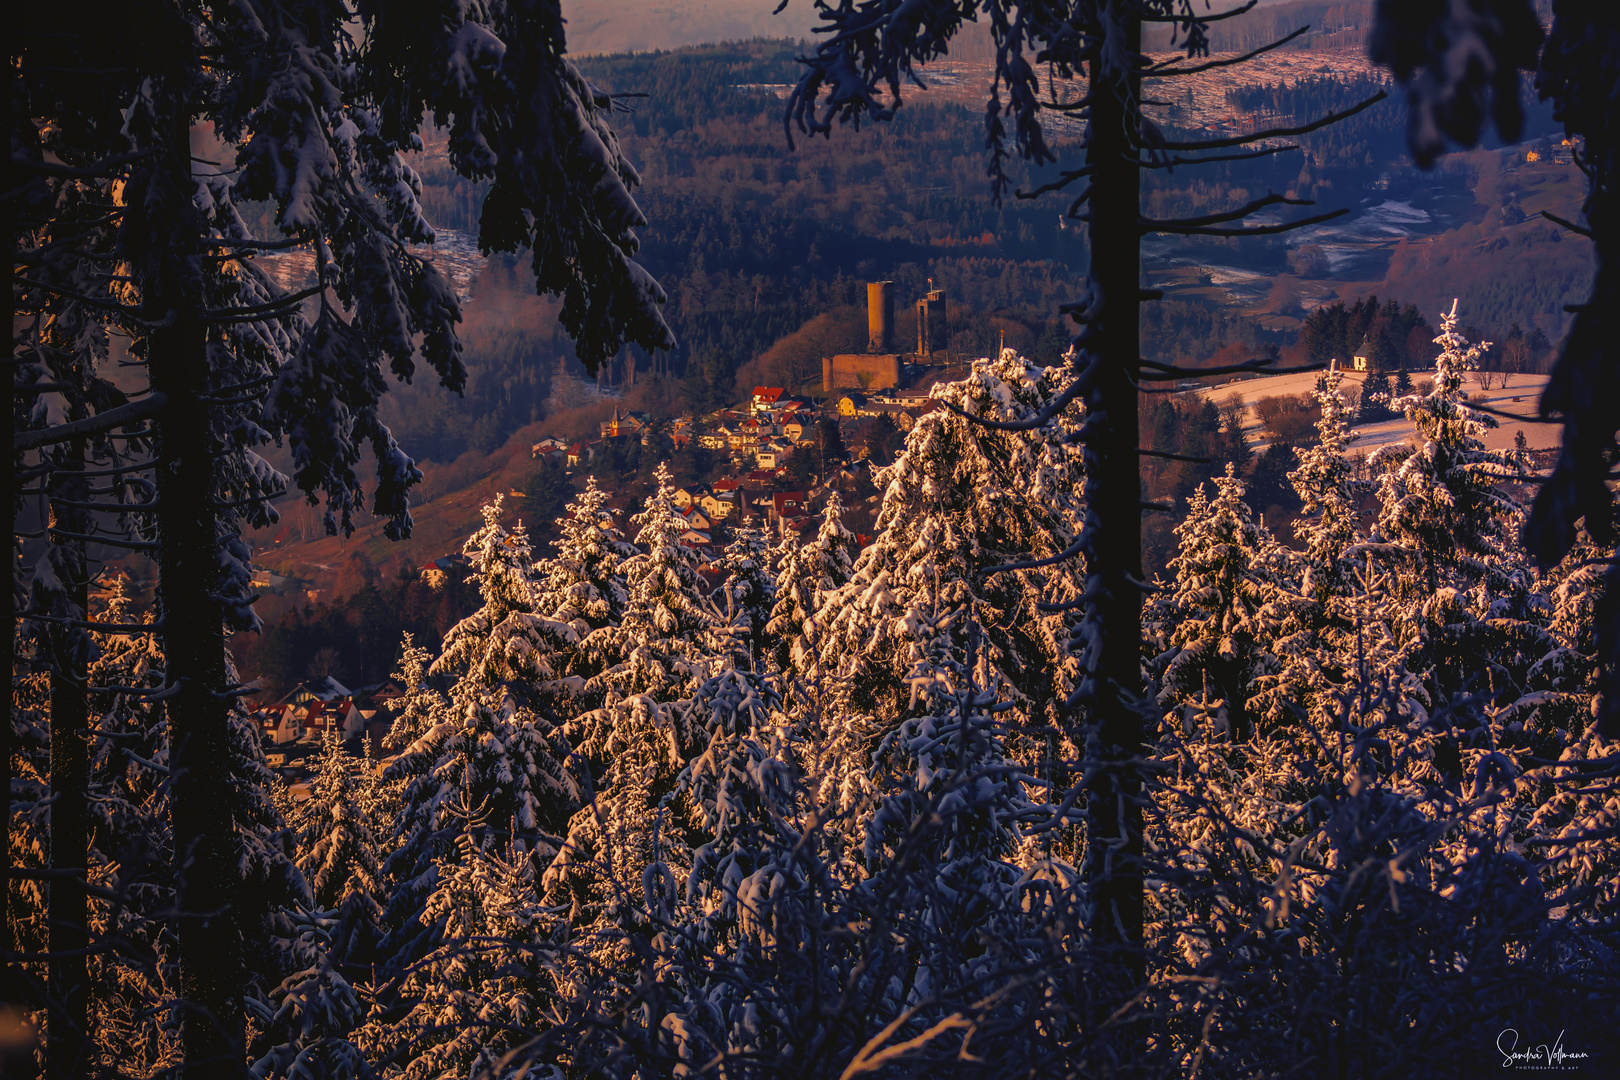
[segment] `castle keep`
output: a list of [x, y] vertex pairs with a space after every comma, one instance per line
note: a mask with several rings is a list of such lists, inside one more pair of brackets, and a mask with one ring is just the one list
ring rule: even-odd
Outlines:
[[895, 352], [895, 306], [893, 281], [879, 281], [868, 283], [868, 350], [860, 354], [840, 354], [823, 358], [823, 391], [829, 393], [838, 389], [874, 390], [897, 387], [901, 384], [901, 365], [907, 363], [929, 363], [935, 354], [945, 349], [949, 334], [946, 299], [943, 290], [932, 290], [916, 303], [918, 352], [912, 358]]

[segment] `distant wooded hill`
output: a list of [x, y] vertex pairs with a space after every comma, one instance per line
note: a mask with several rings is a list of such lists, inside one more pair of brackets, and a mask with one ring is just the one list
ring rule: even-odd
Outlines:
[[[581, 67], [601, 88], [626, 96], [615, 126], [645, 183], [636, 194], [651, 223], [640, 232], [642, 260], [666, 288], [680, 349], [659, 362], [637, 353], [640, 372], [661, 368], [683, 378], [678, 392], [692, 409], [734, 401], [739, 371], [821, 313], [864, 302], [865, 279], [892, 278], [903, 307], [933, 285], [945, 289], [954, 305], [951, 350], [983, 356], [1003, 341], [1020, 348], [1061, 341], [1059, 305], [1072, 299], [1087, 258], [1082, 226], [1061, 220], [1062, 202], [1053, 198], [992, 203], [985, 174], [983, 116], [919, 92], [910, 95], [894, 122], [786, 144], [781, 93], [799, 74], [800, 43], [781, 38], [582, 58]], [[548, 307], [491, 302], [487, 281], [468, 325], [469, 397], [459, 403], [433, 391], [408, 392], [390, 410], [403, 442], [420, 456], [446, 462], [469, 450], [489, 451], [522, 425], [543, 419], [558, 361], [573, 359], [568, 338], [552, 333]], [[1153, 217], [1212, 212], [1271, 190], [1355, 207], [1384, 173], [1401, 170], [1405, 113], [1393, 100], [1302, 140], [1303, 152], [1148, 176], [1144, 202]], [[1287, 336], [1262, 331], [1240, 310], [1213, 303], [1160, 304], [1144, 314], [1144, 347], [1150, 359], [1207, 360], [1225, 345], [1287, 347]], [[1312, 114], [1345, 107], [1378, 89], [1372, 82], [1313, 77], [1283, 86], [1256, 85], [1233, 96], [1230, 108]], [[439, 153], [430, 151], [419, 160], [429, 218], [440, 226], [474, 233], [483, 188], [455, 179]], [[1489, 333], [1536, 322], [1527, 305], [1552, 303], [1539, 285], [1494, 280], [1474, 286], [1470, 317]], [[1289, 250], [1283, 239], [1195, 238], [1177, 247], [1187, 259], [1226, 262], [1239, 257], [1258, 274], [1287, 274]], [[1467, 244], [1424, 247], [1424, 258], [1448, 258], [1448, 280], [1475, 280], [1480, 272], [1512, 278], [1515, 266], [1545, 263], [1525, 256], [1464, 266], [1481, 244], [1472, 233]], [[1246, 18], [1296, 19], [1311, 4], [1265, 6]], [[1401, 290], [1368, 282], [1371, 291], [1433, 305], [1411, 280]], [[502, 271], [515, 298], [527, 288], [521, 263], [505, 262]], [[1401, 255], [1398, 269], [1409, 280], [1415, 256]], [[1513, 239], [1515, 245], [1540, 241], [1538, 232]]]

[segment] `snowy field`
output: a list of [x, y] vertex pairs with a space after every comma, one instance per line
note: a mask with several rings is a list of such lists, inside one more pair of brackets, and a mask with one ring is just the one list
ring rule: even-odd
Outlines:
[[[1472, 376], [1466, 386], [1471, 397], [1483, 393], [1486, 406], [1526, 418], [1521, 422], [1498, 416], [1500, 426], [1485, 437], [1486, 447], [1493, 449], [1513, 449], [1516, 432], [1523, 429], [1530, 449], [1550, 449], [1560, 445], [1562, 425], [1535, 421], [1540, 393], [1547, 383], [1546, 375], [1509, 375], [1507, 389], [1499, 386], [1500, 376], [1493, 378], [1493, 390], [1482, 391]], [[1262, 398], [1281, 395], [1299, 395], [1312, 391], [1319, 373], [1311, 372], [1230, 383], [1194, 392], [1223, 404], [1236, 395], [1245, 405], [1244, 430], [1252, 445], [1263, 448], [1271, 438], [1261, 427], [1254, 404]], [[1370, 453], [1385, 445], [1407, 439], [1413, 432], [1413, 425], [1405, 416], [1379, 423], [1357, 426], [1352, 452]], [[1346, 371], [1341, 393], [1359, 395], [1366, 373]], [[1414, 385], [1420, 383], [1426, 376], [1420, 372], [1413, 374]]]
[[[473, 285], [487, 261], [477, 248], [477, 235], [446, 228], [435, 228], [435, 242], [430, 245], [409, 245], [412, 254], [431, 260], [449, 280], [459, 299], [464, 302], [471, 298]], [[299, 291], [315, 282], [315, 270], [312, 250], [305, 248], [298, 248], [284, 253], [268, 253], [258, 256], [257, 262], [279, 286], [288, 292]]]

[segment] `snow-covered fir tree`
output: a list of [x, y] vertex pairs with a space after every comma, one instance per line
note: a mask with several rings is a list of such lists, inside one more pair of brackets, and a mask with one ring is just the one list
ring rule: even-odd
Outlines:
[[974, 424], [972, 417], [1000, 421], [1028, 420], [1065, 388], [1072, 373], [1064, 366], [1044, 368], [1009, 351], [977, 362], [963, 381], [936, 387], [932, 393], [947, 406], [918, 419], [893, 465], [878, 476], [883, 495], [874, 541], [860, 553], [849, 582], [824, 596], [814, 618], [819, 632], [817, 663], [826, 688], [815, 781], [823, 803], [848, 810], [863, 802], [870, 814], [869, 759], [879, 740], [908, 715], [912, 703], [903, 681], [922, 658], [921, 628], [957, 609], [964, 626], [959, 641], [975, 623], [982, 643], [973, 680], [1015, 710], [1009, 721], [1031, 732], [1013, 746], [1014, 755], [1035, 769], [1064, 755], [1052, 709], [1073, 687], [1076, 666], [1068, 647], [1072, 608], [1063, 605], [1078, 596], [1082, 570], [1074, 557], [1058, 558], [1071, 548], [1081, 522], [1080, 452], [1061, 438], [1075, 420], [1060, 418], [1036, 429], [1007, 431]]
[[463, 548], [478, 582], [483, 604], [478, 610], [452, 627], [445, 637], [441, 654], [430, 669], [432, 674], [460, 676], [485, 686], [504, 685], [524, 701], [535, 701], [548, 683], [561, 675], [558, 657], [579, 644], [579, 632], [569, 622], [541, 613], [542, 584], [522, 522], [508, 531], [501, 523], [503, 496], [497, 494], [494, 500], [482, 508], [484, 526], [471, 536]]
[[1442, 316], [1432, 389], [1426, 394], [1400, 398], [1391, 403], [1417, 426], [1413, 442], [1384, 448], [1371, 461], [1380, 471], [1378, 493], [1381, 506], [1376, 528], [1380, 554], [1406, 562], [1407, 594], [1433, 593], [1443, 586], [1467, 588], [1485, 579], [1498, 588], [1522, 558], [1516, 551], [1516, 534], [1523, 515], [1518, 501], [1501, 489], [1503, 484], [1522, 476], [1522, 464], [1513, 453], [1486, 449], [1482, 436], [1499, 426], [1495, 418], [1469, 404], [1463, 381], [1477, 367], [1488, 345], [1471, 344], [1457, 329], [1456, 303]]
[[1372, 458], [1378, 470], [1379, 518], [1367, 545], [1357, 548], [1391, 567], [1397, 606], [1384, 611], [1390, 629], [1407, 650], [1407, 670], [1422, 672], [1437, 703], [1460, 693], [1482, 693], [1507, 702], [1519, 696], [1530, 667], [1545, 653], [1543, 623], [1546, 603], [1516, 542], [1524, 510], [1508, 485], [1523, 476], [1523, 462], [1516, 452], [1488, 450], [1483, 437], [1498, 425], [1494, 417], [1470, 405], [1463, 387], [1467, 374], [1478, 367], [1487, 345], [1471, 345], [1458, 330], [1456, 304], [1442, 318], [1432, 391], [1396, 401], [1418, 429], [1410, 444], [1387, 448]]
[[[157, 1070], [172, 1062], [179, 1049], [173, 1025], [151, 1023], [142, 1013], [175, 992], [175, 942], [162, 923], [161, 912], [173, 903], [171, 835], [165, 789], [168, 764], [167, 727], [161, 710], [153, 707], [149, 694], [163, 685], [165, 665], [162, 649], [153, 633], [125, 632], [97, 634], [98, 653], [87, 669], [90, 685], [117, 689], [91, 695], [90, 709], [98, 734], [90, 746], [91, 880], [120, 901], [111, 904], [91, 899], [92, 933], [113, 935], [127, 943], [127, 950], [93, 953], [90, 962], [92, 984], [108, 992], [92, 996], [91, 1025], [105, 1058], [135, 1069]], [[93, 616], [103, 623], [133, 625], [148, 621], [136, 615], [125, 577], [119, 575], [105, 607]]]
[[1546, 584], [1551, 606], [1547, 624], [1552, 646], [1536, 663], [1528, 675], [1531, 691], [1565, 695], [1567, 728], [1574, 729], [1586, 723], [1587, 706], [1597, 689], [1598, 664], [1596, 634], [1599, 606], [1604, 601], [1606, 568], [1603, 550], [1583, 528], [1566, 559], [1550, 575]]
[[790, 684], [796, 680], [812, 678], [816, 651], [816, 614], [824, 598], [850, 581], [859, 547], [855, 537], [842, 522], [843, 504], [837, 489], [832, 490], [823, 509], [817, 534], [811, 541], [801, 544], [787, 540], [778, 568], [777, 594], [767, 629], [774, 642], [775, 664]]
[[762, 869], [761, 860], [780, 843], [797, 839], [794, 829], [798, 806], [798, 773], [790, 727], [775, 683], [750, 670], [727, 663], [682, 706], [691, 725], [703, 733], [704, 744], [676, 778], [678, 797], [688, 803], [705, 839], [694, 853], [686, 890], [697, 917], [747, 918], [737, 912], [740, 893], [746, 893]]
[[249, 1075], [266, 1080], [367, 1080], [376, 1074], [366, 1054], [351, 1037], [365, 1020], [367, 1008], [352, 982], [340, 971], [334, 958], [343, 946], [332, 937], [338, 921], [333, 914], [294, 909], [282, 919], [284, 963], [291, 973], [260, 998], [250, 999], [247, 1006], [257, 1034], [250, 1049], [253, 1059]]
[[[437, 949], [439, 928], [428, 905], [442, 888], [446, 872], [467, 849], [453, 845], [460, 815], [472, 814], [510, 841], [511, 852], [544, 868], [554, 857], [570, 814], [582, 798], [577, 777], [568, 762], [568, 750], [549, 721], [520, 705], [502, 687], [490, 688], [465, 679], [458, 682], [433, 728], [393, 760], [383, 777], [399, 788], [394, 848], [384, 865], [391, 892], [386, 911], [383, 970], [400, 976]], [[374, 1021], [363, 1038], [375, 1045], [389, 1037]]]
[[622, 563], [636, 553], [634, 548], [624, 541], [607, 508], [608, 494], [599, 488], [595, 476], [588, 476], [585, 489], [569, 503], [560, 522], [561, 535], [553, 545], [554, 555], [542, 564], [543, 582], [540, 609], [563, 621], [584, 620], [581, 634], [618, 623], [627, 603]]
[[417, 644], [409, 631], [403, 635], [401, 658], [393, 676], [401, 685], [404, 694], [389, 704], [394, 715], [390, 728], [383, 740], [382, 746], [391, 751], [403, 750], [431, 728], [436, 713], [445, 703], [443, 696], [429, 684], [429, 671], [433, 658], [431, 652]]
[[773, 680], [728, 662], [682, 707], [705, 741], [678, 776], [672, 801], [681, 803], [692, 824], [693, 848], [685, 881], [660, 883], [647, 894], [663, 903], [664, 924], [652, 939], [652, 953], [664, 971], [665, 1016], [659, 1020], [683, 1060], [702, 1059], [716, 1054], [779, 1054], [783, 1049], [759, 1022], [759, 973], [775, 959], [772, 948], [775, 902], [804, 889], [814, 846], [806, 849], [801, 816], [803, 791], [790, 726]]
[[919, 624], [920, 655], [907, 675], [908, 717], [884, 735], [872, 757], [881, 799], [867, 827], [862, 854], [875, 886], [890, 895], [908, 926], [904, 936], [915, 953], [916, 968], [900, 1004], [908, 1008], [982, 977], [1010, 957], [994, 943], [993, 926], [1013, 900], [1024, 873], [1018, 862], [1023, 828], [1051, 817], [1038, 779], [1025, 773], [1007, 752], [1004, 718], [1011, 713], [996, 710], [997, 695], [975, 684], [980, 630], [960, 608]]
[[1208, 498], [1202, 485], [1191, 496], [1187, 519], [1175, 529], [1180, 544], [1171, 564], [1175, 581], [1169, 594], [1154, 605], [1153, 618], [1167, 627], [1167, 651], [1161, 659], [1159, 704], [1175, 709], [1179, 703], [1207, 699], [1236, 739], [1246, 739], [1253, 731], [1252, 697], [1258, 677], [1273, 673], [1280, 664], [1270, 647], [1291, 611], [1283, 548], [1256, 522], [1243, 498], [1244, 486], [1229, 463], [1224, 476], [1214, 478], [1214, 498]]
[[1340, 393], [1344, 374], [1335, 368], [1322, 376], [1312, 395], [1321, 410], [1315, 443], [1299, 452], [1299, 464], [1288, 477], [1302, 503], [1301, 522], [1296, 531], [1304, 542], [1306, 559], [1303, 593], [1323, 605], [1329, 595], [1344, 595], [1347, 571], [1343, 563], [1344, 553], [1356, 537], [1358, 520], [1358, 499], [1366, 485], [1356, 481], [1346, 452], [1357, 436], [1350, 430], [1351, 411]]
[[1341, 394], [1343, 374], [1335, 367], [1319, 378], [1313, 395], [1321, 411], [1315, 443], [1299, 452], [1299, 464], [1288, 476], [1302, 503], [1302, 517], [1294, 529], [1305, 550], [1275, 568], [1284, 571], [1283, 587], [1297, 595], [1297, 601], [1278, 610], [1269, 645], [1273, 662], [1268, 670], [1257, 673], [1251, 700], [1253, 714], [1273, 725], [1290, 723], [1301, 715], [1313, 715], [1316, 730], [1324, 730], [1335, 707], [1335, 691], [1354, 677], [1356, 649], [1354, 603], [1356, 572], [1347, 554], [1359, 538], [1359, 500], [1372, 486], [1355, 478], [1345, 451], [1358, 437], [1349, 429], [1351, 411]]
[[577, 776], [569, 761], [571, 750], [549, 710], [557, 650], [577, 644], [577, 633], [571, 624], [535, 614], [536, 575], [521, 526], [509, 532], [499, 524], [499, 500], [484, 509], [484, 525], [465, 546], [478, 578], [484, 606], [451, 629], [433, 672], [457, 676], [447, 702], [428, 704], [430, 725], [392, 761], [383, 777], [399, 807], [393, 830], [396, 845], [384, 864], [391, 891], [386, 913], [388, 962], [396, 972], [419, 960], [432, 946], [432, 927], [423, 916], [450, 850], [450, 807], [467, 806], [543, 866], [549, 861], [581, 794]]
[[399, 997], [406, 1005], [404, 1015], [370, 1023], [355, 1036], [372, 1060], [393, 1059], [403, 1080], [440, 1080], [445, 1077], [516, 1076], [505, 1057], [545, 1024], [555, 998], [551, 974], [556, 950], [549, 934], [556, 921], [541, 904], [535, 886], [536, 862], [519, 839], [499, 839], [505, 831], [470, 805], [459, 801], [446, 804], [445, 830], [449, 835], [421, 915], [428, 947], [421, 957], [400, 973]]
[[758, 528], [740, 525], [732, 530], [733, 538], [723, 551], [720, 564], [724, 577], [713, 595], [718, 609], [734, 612], [745, 639], [746, 666], [764, 668], [768, 657], [767, 629], [775, 603], [778, 585], [769, 565], [769, 549], [764, 535]]
[[380, 871], [382, 840], [374, 833], [376, 784], [352, 775], [360, 770], [373, 777], [370, 763], [349, 755], [336, 728], [324, 730], [316, 774], [310, 784], [310, 798], [302, 804], [295, 826], [297, 835], [295, 858], [311, 890], [314, 909], [330, 914], [334, 924], [329, 932], [334, 953], [333, 960], [341, 969], [356, 971], [356, 965], [368, 965], [380, 934], [383, 892]]
[[[594, 764], [594, 798], [571, 820], [566, 848], [546, 874], [546, 888], [572, 906], [574, 930], [641, 924], [644, 876], [680, 880], [691, 867], [691, 815], [671, 797], [677, 777], [703, 743], [703, 730], [684, 704], [712, 676], [731, 647], [731, 630], [718, 615], [697, 572], [698, 556], [679, 539], [685, 527], [675, 507], [669, 469], [661, 463], [655, 474], [658, 486], [635, 518], [637, 553], [624, 563], [627, 602], [621, 623], [591, 633], [584, 647], [602, 657], [603, 670], [591, 679], [588, 689], [603, 695], [604, 705], [574, 718], [568, 729], [577, 752]], [[629, 959], [626, 953], [609, 947], [612, 964]]]
[[[620, 623], [593, 632], [586, 647], [611, 664], [592, 680], [615, 702], [642, 695], [666, 702], [687, 696], [708, 675], [714, 651], [710, 637], [716, 619], [706, 586], [698, 574], [699, 557], [681, 538], [686, 526], [674, 506], [672, 477], [666, 464], [660, 463], [655, 473], [656, 488], [640, 513], [634, 516], [636, 553], [623, 562], [626, 603]], [[594, 737], [610, 728], [611, 711], [595, 713], [577, 723], [591, 754], [599, 754]]]

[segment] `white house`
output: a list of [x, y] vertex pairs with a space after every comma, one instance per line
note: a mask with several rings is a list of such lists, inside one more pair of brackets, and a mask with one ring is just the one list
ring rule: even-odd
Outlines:
[[750, 413], [757, 414], [773, 409], [784, 396], [786, 392], [785, 388], [775, 387], [755, 386], [753, 390], [750, 406]]
[[782, 441], [773, 439], [760, 445], [756, 452], [756, 462], [761, 469], [773, 469], [784, 464], [791, 453], [791, 447]]
[[568, 444], [559, 438], [547, 437], [533, 444], [531, 451], [532, 457], [536, 459], [549, 458], [561, 459], [567, 455]]
[[302, 740], [316, 741], [329, 729], [335, 729], [344, 740], [357, 737], [364, 732], [367, 720], [374, 712], [363, 712], [350, 697], [326, 702], [317, 698], [308, 698], [301, 701], [287, 702], [270, 707], [263, 714], [263, 731], [277, 746]]

